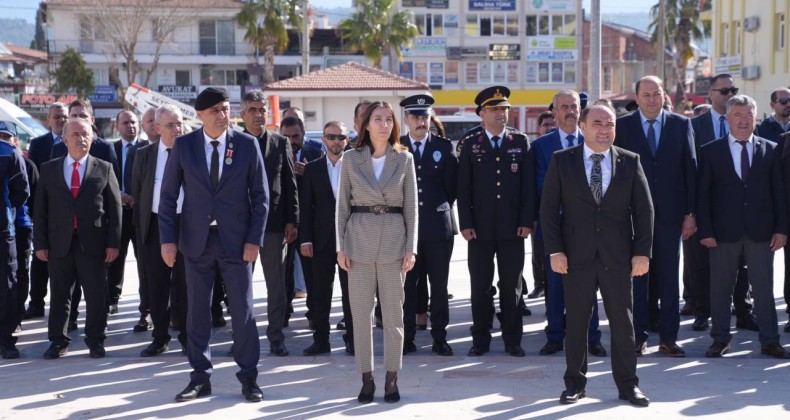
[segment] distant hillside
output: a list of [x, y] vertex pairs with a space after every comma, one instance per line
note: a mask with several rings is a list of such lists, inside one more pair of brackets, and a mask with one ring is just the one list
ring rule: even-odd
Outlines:
[[18, 19], [0, 18], [0, 42], [13, 44], [18, 46], [28, 48], [35, 35], [35, 25], [23, 19]]

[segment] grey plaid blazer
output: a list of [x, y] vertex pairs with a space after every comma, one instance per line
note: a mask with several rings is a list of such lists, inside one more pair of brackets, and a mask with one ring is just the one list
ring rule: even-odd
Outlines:
[[[402, 259], [408, 251], [416, 254], [417, 248], [418, 215], [417, 206], [417, 189], [412, 155], [407, 151], [397, 152], [388, 144], [385, 163], [380, 180], [376, 180], [369, 147], [344, 152], [338, 191], [336, 217], [336, 226], [337, 252], [344, 251], [351, 260], [365, 263], [382, 262], [390, 262]], [[351, 206], [372, 206], [383, 205], [398, 207], [403, 207], [403, 213], [388, 213], [379, 215], [370, 213], [351, 213]]]

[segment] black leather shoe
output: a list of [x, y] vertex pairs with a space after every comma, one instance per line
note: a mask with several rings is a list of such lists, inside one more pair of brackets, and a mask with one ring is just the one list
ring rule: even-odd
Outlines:
[[146, 315], [142, 315], [139, 321], [134, 325], [133, 330], [135, 332], [144, 332], [153, 328], [152, 324], [148, 320], [148, 316]]
[[646, 342], [641, 342], [643, 343], [636, 343], [635, 351], [637, 357], [640, 357], [647, 353], [647, 347]]
[[688, 303], [685, 303], [683, 307], [680, 309], [679, 314], [682, 316], [691, 316], [694, 314], [695, 308], [694, 306]]
[[349, 355], [355, 355], [354, 346], [353, 342], [351, 341], [349, 341], [345, 343], [345, 352]]
[[362, 377], [363, 385], [358, 396], [358, 402], [365, 404], [369, 403], [373, 401], [376, 388], [372, 374], [373, 373], [363, 373]]
[[686, 357], [686, 352], [675, 342], [671, 342], [667, 341], [665, 342], [660, 342], [658, 350], [659, 352], [671, 357]]
[[29, 306], [26, 310], [22, 317], [23, 320], [27, 320], [35, 318], [43, 317], [45, 314], [45, 312], [44, 308], [40, 308], [33, 306]]
[[117, 303], [113, 303], [115, 304], [110, 304], [108, 309], [108, 313], [112, 315], [117, 314], [119, 311]]
[[392, 373], [388, 372], [385, 381], [385, 394], [384, 398], [385, 402], [392, 403], [399, 402], [400, 398], [399, 390], [397, 384], [397, 373]]
[[736, 328], [740, 329], [744, 329], [752, 331], [759, 331], [759, 327], [755, 319], [754, 315], [750, 315], [748, 316], [738, 317], [736, 321]]
[[410, 353], [416, 352], [417, 350], [416, 343], [415, 345], [414, 341], [410, 341], [406, 340], [408, 341], [404, 341], [403, 348], [403, 353], [404, 355]]
[[505, 351], [510, 355], [514, 357], [523, 357], [525, 356], [525, 352], [523, 348], [519, 345], [512, 345], [508, 346], [505, 346]]
[[345, 319], [342, 319], [337, 323], [336, 328], [338, 330], [346, 330], [346, 326]]
[[67, 328], [67, 332], [71, 332], [77, 330], [78, 328], [77, 322], [75, 321], [70, 321], [68, 324]]
[[434, 340], [432, 346], [432, 352], [436, 353], [441, 356], [453, 356], [453, 350], [445, 340]]
[[519, 305], [518, 309], [519, 313], [522, 317], [525, 316], [530, 316], [532, 315], [532, 311], [527, 307], [526, 303], [522, 302], [521, 305]]
[[588, 352], [592, 355], [598, 357], [607, 357], [607, 352], [599, 340], [594, 341], [588, 341]]
[[53, 359], [57, 359], [62, 356], [66, 355], [68, 352], [68, 344], [62, 344], [52, 342], [49, 347], [43, 354], [43, 358], [49, 360]]
[[18, 349], [13, 344], [6, 346], [0, 346], [0, 356], [4, 359], [16, 359], [20, 357], [20, 353]]
[[89, 351], [89, 357], [92, 358], [104, 358], [106, 354], [105, 348], [104, 348], [103, 344], [99, 343], [95, 343], [97, 344], [88, 345]]
[[537, 285], [533, 291], [527, 295], [528, 300], [529, 299], [533, 299], [540, 298], [545, 296], [545, 289], [543, 285]]
[[140, 356], [143, 357], [152, 357], [158, 355], [167, 351], [169, 347], [168, 343], [160, 343], [156, 341], [151, 342], [146, 348], [141, 351]]
[[313, 344], [303, 350], [303, 356], [314, 356], [316, 355], [330, 353], [331, 351], [330, 345], [327, 343], [320, 343], [314, 342]]
[[275, 355], [278, 356], [286, 356], [290, 353], [289, 352], [287, 348], [284, 344], [284, 343], [280, 341], [281, 342], [275, 342], [270, 345], [270, 352]]
[[696, 317], [692, 325], [692, 330], [697, 331], [704, 331], [708, 329], [709, 328], [709, 324], [708, 317], [700, 316]]
[[649, 406], [650, 402], [648, 398], [641, 391], [638, 387], [634, 386], [633, 388], [623, 391], [619, 392], [619, 399], [629, 401], [632, 405], [645, 407]]
[[542, 355], [551, 355], [564, 350], [563, 342], [552, 340], [548, 340], [544, 346], [540, 349], [539, 354]]
[[203, 384], [196, 384], [190, 383], [183, 391], [176, 395], [175, 401], [182, 402], [194, 400], [198, 398], [207, 396], [211, 395], [211, 386], [210, 382], [207, 382]]
[[585, 398], [586, 394], [585, 395], [585, 390], [579, 390], [575, 388], [568, 388], [563, 391], [560, 397], [559, 402], [562, 404], [573, 404], [577, 403], [579, 399]]
[[259, 402], [263, 400], [263, 395], [262, 391], [255, 381], [256, 380], [250, 380], [242, 382], [242, 394], [247, 401], [254, 402]]
[[490, 346], [473, 345], [468, 352], [468, 356], [481, 356], [489, 352], [490, 350]]
[[783, 359], [790, 359], [790, 353], [779, 344], [775, 343], [761, 348], [761, 354], [769, 355], [776, 358]]
[[706, 350], [705, 357], [711, 358], [715, 358], [722, 357], [723, 355], [728, 353], [731, 348], [729, 343], [723, 343], [714, 341], [712, 345]]

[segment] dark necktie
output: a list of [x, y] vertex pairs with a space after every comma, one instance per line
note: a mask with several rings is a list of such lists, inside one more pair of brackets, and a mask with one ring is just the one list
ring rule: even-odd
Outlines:
[[498, 155], [499, 153], [500, 147], [499, 143], [500, 137], [498, 136], [493, 136], [491, 139], [491, 140], [494, 144], [494, 151], [495, 155]]
[[589, 157], [593, 162], [590, 179], [590, 187], [593, 195], [597, 203], [600, 204], [603, 195], [603, 191], [602, 174], [601, 162], [605, 155], [599, 154], [593, 154]]
[[647, 121], [649, 124], [647, 135], [648, 143], [651, 152], [654, 157], [657, 151], [657, 142], [656, 135], [654, 127], [655, 119], [652, 119]]
[[575, 136], [569, 134], [566, 138], [566, 139], [568, 142], [568, 147], [571, 147], [575, 145], [574, 140], [575, 142]]
[[[78, 195], [80, 188], [80, 179], [78, 169], [81, 163], [77, 162], [73, 162], [73, 169], [71, 179], [71, 186], [70, 184], [72, 194], [75, 199]], [[77, 216], [75, 212], [73, 223], [73, 228], [77, 229], [78, 225], [77, 224]]]
[[298, 154], [300, 149], [295, 147], [293, 147], [293, 161], [294, 163], [298, 162]]
[[742, 146], [741, 153], [741, 160], [740, 164], [741, 170], [741, 178], [743, 182], [747, 182], [748, 178], [749, 170], [750, 166], [749, 162], [749, 158], [747, 149], [748, 141], [735, 141]]
[[414, 143], [415, 149], [414, 154], [416, 162], [421, 160], [421, 150], [420, 150], [422, 143], [420, 142], [416, 142]]
[[210, 170], [210, 178], [212, 187], [215, 191], [217, 189], [219, 178], [219, 156], [218, 149], [219, 141], [214, 140], [210, 142], [213, 148], [211, 159]]
[[725, 121], [725, 117], [723, 115], [719, 117], [719, 125], [720, 129], [719, 132], [719, 136], [720, 138], [726, 136], [727, 136], [728, 133], [727, 133]]

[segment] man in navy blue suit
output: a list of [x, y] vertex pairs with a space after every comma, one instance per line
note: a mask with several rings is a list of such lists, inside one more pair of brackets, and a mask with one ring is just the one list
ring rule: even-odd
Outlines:
[[[649, 323], [649, 309], [658, 313], [659, 352], [672, 357], [685, 357], [685, 351], [676, 343], [679, 326], [679, 260], [681, 239], [687, 239], [696, 231], [695, 206], [696, 176], [696, 155], [694, 145], [694, 134], [689, 118], [662, 110], [665, 98], [662, 80], [655, 76], [645, 76], [636, 83], [638, 111], [618, 118], [615, 145], [639, 154], [649, 186], [655, 210], [655, 219], [653, 241], [653, 255], [649, 273], [633, 281], [634, 323], [636, 339], [636, 353], [640, 356], [646, 351]], [[649, 296], [653, 297], [652, 304], [653, 308], [649, 308]]]
[[[173, 267], [178, 249], [184, 254], [186, 274], [188, 280], [187, 295], [189, 311], [187, 317], [187, 356], [193, 370], [187, 387], [175, 397], [176, 401], [187, 401], [211, 394], [210, 377], [213, 371], [209, 342], [212, 328], [211, 305], [215, 277], [220, 273], [225, 281], [225, 290], [229, 300], [234, 337], [234, 359], [241, 369], [236, 375], [242, 385], [242, 394], [248, 401], [257, 402], [263, 400], [263, 394], [256, 382], [260, 350], [259, 337], [254, 317], [252, 297], [252, 271], [262, 242], [268, 207], [268, 191], [261, 153], [255, 139], [230, 128], [230, 105], [224, 89], [208, 88], [199, 94], [195, 106], [199, 118], [204, 124], [201, 129], [177, 138], [166, 165], [161, 190], [159, 209], [160, 237], [162, 257], [168, 266]], [[179, 229], [177, 229], [177, 202], [182, 186], [184, 196]]]
[[[531, 143], [535, 160], [535, 164], [538, 198], [536, 208], [540, 208], [540, 197], [543, 190], [543, 184], [554, 152], [570, 147], [584, 143], [584, 137], [578, 127], [580, 111], [580, 98], [578, 93], [572, 90], [561, 90], [553, 97], [552, 106], [557, 128], [538, 138]], [[551, 355], [563, 350], [563, 344], [565, 337], [565, 309], [563, 277], [551, 269], [548, 257], [543, 256], [546, 260], [545, 266], [546, 276], [546, 313], [548, 325], [546, 329], [547, 342], [540, 350], [540, 355]], [[598, 304], [593, 306], [593, 311], [588, 331], [588, 351], [594, 356], [605, 357], [607, 353], [601, 344], [601, 333], [599, 329]], [[533, 236], [542, 242], [543, 235], [539, 222]]]

